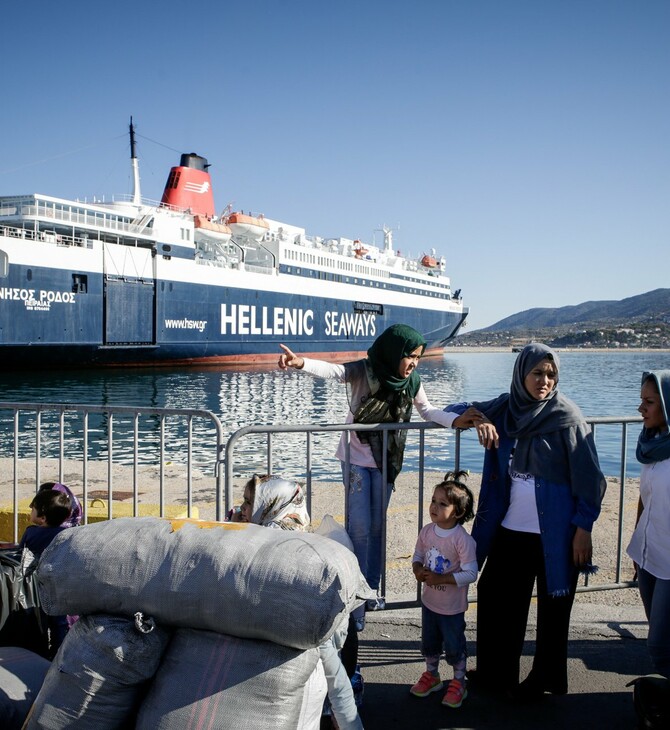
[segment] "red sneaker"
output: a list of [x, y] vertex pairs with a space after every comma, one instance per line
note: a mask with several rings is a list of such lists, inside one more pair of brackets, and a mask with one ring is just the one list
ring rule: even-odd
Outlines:
[[442, 705], [444, 705], [454, 709], [459, 708], [467, 697], [467, 690], [464, 683], [458, 680], [454, 679], [448, 683], [447, 691], [442, 700]]
[[417, 683], [410, 688], [410, 693], [418, 697], [425, 697], [431, 693], [443, 689], [443, 683], [438, 675], [431, 674], [428, 670], [421, 675], [421, 677]]

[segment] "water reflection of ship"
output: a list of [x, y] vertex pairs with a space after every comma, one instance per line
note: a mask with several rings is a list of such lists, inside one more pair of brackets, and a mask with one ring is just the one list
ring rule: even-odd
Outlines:
[[[66, 385], [72, 403], [123, 405], [207, 410], [218, 416], [222, 422], [225, 440], [240, 428], [254, 424], [333, 424], [343, 422], [348, 408], [346, 389], [339, 383], [275, 370], [194, 368], [168, 369], [161, 368], [123, 371], [92, 370], [68, 373]], [[0, 402], [62, 402], [63, 377], [58, 373], [7, 373], [0, 386]], [[439, 358], [422, 362], [421, 373], [433, 405], [442, 406], [462, 390], [463, 374]], [[304, 434], [281, 434], [273, 437], [274, 467], [304, 478], [306, 438]], [[339, 433], [315, 434], [311, 442], [314, 478], [340, 481], [340, 464], [334, 457]], [[240, 476], [267, 471], [266, 452], [267, 438], [264, 434], [243, 439], [235, 453], [236, 473]], [[207, 421], [194, 419], [191, 425], [191, 448], [195, 466], [211, 474], [216, 434]], [[189, 437], [188, 427], [183, 419], [167, 418], [164, 424], [166, 460], [183, 464], [188, 451]], [[132, 419], [114, 418], [113, 429], [115, 462], [128, 465], [133, 464]], [[446, 470], [450, 452], [449, 435], [439, 429], [426, 433], [427, 467]], [[91, 414], [89, 422], [89, 459], [107, 458], [108, 424], [102, 416]], [[159, 420], [152, 418], [141, 418], [141, 429], [145, 436], [139, 445], [138, 460], [140, 464], [149, 463], [161, 436]], [[407, 469], [415, 467], [418, 438], [409, 437], [405, 464]], [[54, 458], [58, 455], [58, 440], [44, 437], [42, 444], [43, 457]], [[21, 444], [23, 458], [34, 454], [35, 442], [27, 440]], [[0, 431], [12, 428], [11, 421], [0, 417]], [[57, 418], [44, 414], [43, 424], [57, 425]], [[81, 421], [74, 429], [79, 431], [77, 451], [81, 450]], [[0, 456], [12, 456], [2, 451], [3, 440], [0, 436]]]

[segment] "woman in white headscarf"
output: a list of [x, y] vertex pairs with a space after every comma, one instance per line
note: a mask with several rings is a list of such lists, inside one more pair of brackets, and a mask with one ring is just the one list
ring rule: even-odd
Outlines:
[[[309, 526], [310, 520], [301, 486], [293, 481], [270, 475], [260, 477], [255, 475], [245, 486], [243, 503], [241, 507], [242, 516], [245, 521], [276, 529], [305, 531]], [[350, 681], [339, 654], [346, 637], [347, 628], [346, 624], [319, 648], [320, 655], [328, 687], [328, 697], [340, 730], [363, 730]]]

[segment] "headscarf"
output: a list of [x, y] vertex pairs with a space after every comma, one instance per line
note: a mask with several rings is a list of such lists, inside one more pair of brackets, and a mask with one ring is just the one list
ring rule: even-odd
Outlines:
[[69, 497], [71, 506], [71, 511], [69, 517], [60, 525], [67, 528], [81, 525], [83, 514], [82, 507], [80, 501], [66, 485], [56, 482], [46, 482], [40, 486], [38, 491], [51, 490], [59, 491]]
[[[516, 471], [541, 476], [551, 481], [565, 481], [568, 464], [563, 464], [563, 441], [560, 431], [585, 422], [578, 407], [559, 392], [558, 383], [560, 362], [557, 353], [543, 343], [531, 343], [525, 346], [515, 362], [510, 392], [484, 405], [476, 404], [492, 421], [504, 413], [504, 428], [510, 437], [518, 439], [513, 456], [513, 466]], [[555, 387], [547, 397], [541, 400], [534, 399], [526, 389], [524, 383], [526, 376], [545, 358], [555, 363], [557, 374]], [[554, 461], [548, 461], [546, 455], [551, 452], [560, 457]], [[543, 449], [540, 453], [540, 440]], [[533, 437], [542, 436], [541, 440]]]
[[421, 355], [425, 350], [427, 343], [421, 334], [410, 326], [402, 324], [394, 324], [387, 328], [374, 342], [368, 351], [368, 359], [374, 373], [383, 389], [394, 392], [406, 390], [412, 399], [417, 393], [421, 383], [419, 374], [414, 369], [407, 378], [402, 378], [398, 373], [400, 362], [403, 358], [408, 357], [417, 347], [421, 347]]
[[301, 487], [297, 482], [291, 481], [275, 476], [269, 476], [263, 480], [256, 482], [251, 522], [259, 525], [288, 530], [306, 530], [310, 523], [310, 519], [306, 507], [304, 494]]
[[[660, 461], [670, 458], [670, 431], [661, 432], [657, 429], [648, 429], [643, 427], [639, 437], [636, 452], [637, 460], [644, 464]], [[670, 402], [670, 370], [659, 370], [642, 373], [642, 385], [649, 380], [655, 381], [660, 397], [660, 401], [666, 425], [670, 424], [668, 420], [668, 406]]]
[[[368, 359], [346, 365], [352, 371], [361, 371], [353, 379], [366, 379], [370, 393], [352, 411], [354, 423], [393, 423], [410, 421], [413, 401], [421, 385], [420, 375], [414, 369], [406, 379], [399, 376], [400, 361], [420, 347], [422, 355], [425, 350], [426, 342], [420, 333], [408, 325], [396, 324], [386, 329], [374, 342], [368, 351]], [[386, 458], [388, 483], [394, 483], [402, 467], [407, 431], [388, 431]], [[376, 466], [382, 471], [384, 458], [382, 431], [371, 431], [358, 433], [359, 441], [369, 444]], [[352, 394], [348, 392], [350, 407], [352, 407]]]

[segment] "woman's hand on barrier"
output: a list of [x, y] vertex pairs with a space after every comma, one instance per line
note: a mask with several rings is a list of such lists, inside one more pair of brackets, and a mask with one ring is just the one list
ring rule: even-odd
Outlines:
[[497, 430], [494, 425], [484, 414], [472, 406], [455, 419], [452, 425], [456, 428], [463, 429], [468, 429], [472, 427], [476, 429], [480, 444], [486, 448], [498, 447], [499, 441]]
[[304, 358], [296, 354], [288, 347], [282, 344], [278, 345], [284, 352], [279, 356], [278, 365], [280, 369], [285, 370], [291, 367], [298, 369], [302, 369], [304, 365]]
[[576, 567], [581, 568], [591, 564], [592, 558], [592, 542], [591, 533], [578, 526], [572, 541], [573, 555], [573, 560]]

